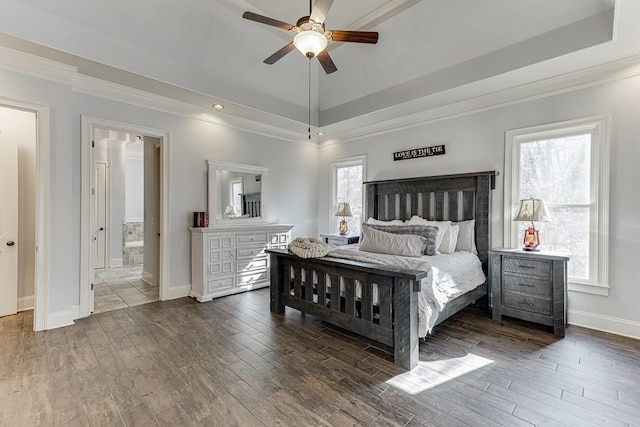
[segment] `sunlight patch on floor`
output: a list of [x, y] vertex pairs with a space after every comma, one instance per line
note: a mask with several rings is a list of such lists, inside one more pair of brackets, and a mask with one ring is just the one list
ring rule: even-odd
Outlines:
[[411, 371], [401, 374], [390, 379], [386, 383], [393, 387], [412, 395], [415, 395], [430, 389], [495, 362], [486, 358], [469, 353], [463, 357], [431, 361], [422, 361], [418, 363], [418, 366]]

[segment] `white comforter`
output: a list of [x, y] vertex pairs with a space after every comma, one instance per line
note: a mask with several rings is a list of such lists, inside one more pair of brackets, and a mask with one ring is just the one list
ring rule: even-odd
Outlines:
[[421, 283], [421, 291], [418, 297], [419, 307], [418, 315], [419, 323], [418, 333], [421, 338], [430, 333], [439, 314], [447, 303], [456, 297], [471, 290], [484, 283], [485, 279], [480, 260], [475, 254], [468, 252], [457, 252], [446, 255], [424, 256], [419, 258], [415, 258], [358, 251], [357, 245], [342, 247], [329, 253], [328, 257], [342, 258], [371, 263], [396, 266], [411, 269], [428, 271], [428, 275]]

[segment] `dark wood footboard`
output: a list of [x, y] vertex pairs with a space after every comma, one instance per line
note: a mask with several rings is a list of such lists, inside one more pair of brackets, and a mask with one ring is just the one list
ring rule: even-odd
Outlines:
[[285, 305], [315, 316], [327, 322], [359, 334], [389, 346], [393, 349], [394, 363], [411, 370], [418, 362], [418, 309], [417, 294], [420, 290], [420, 280], [428, 275], [426, 271], [404, 269], [333, 258], [302, 259], [283, 250], [270, 250], [271, 312], [284, 313]]

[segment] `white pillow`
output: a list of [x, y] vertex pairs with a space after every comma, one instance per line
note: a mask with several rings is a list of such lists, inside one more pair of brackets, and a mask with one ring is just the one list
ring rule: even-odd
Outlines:
[[[439, 231], [436, 246], [438, 249], [438, 253], [452, 253], [450, 252], [444, 252], [441, 250], [444, 241], [450, 242], [451, 238], [451, 221], [433, 221], [427, 220], [416, 215], [415, 215], [406, 223], [409, 225], [419, 225], [434, 226], [438, 227]], [[450, 243], [445, 245], [444, 249], [448, 250], [452, 244]], [[453, 244], [455, 247], [455, 242]]]
[[378, 225], [408, 225], [405, 221], [399, 220], [392, 220], [388, 221], [378, 220], [371, 217], [369, 218], [368, 218], [366, 222], [367, 224]]
[[370, 252], [405, 256], [410, 257], [420, 257], [423, 253], [428, 240], [421, 236], [408, 234], [404, 235], [398, 234], [394, 234], [376, 230], [363, 224], [359, 245], [359, 250]]
[[471, 252], [477, 255], [477, 251], [475, 243], [475, 220], [469, 220], [467, 221], [458, 222], [455, 224], [459, 225], [459, 233], [455, 250], [458, 251], [464, 251]]
[[447, 232], [439, 249], [440, 254], [451, 254], [455, 252], [460, 228], [458, 224], [451, 224], [449, 228], [447, 228]]

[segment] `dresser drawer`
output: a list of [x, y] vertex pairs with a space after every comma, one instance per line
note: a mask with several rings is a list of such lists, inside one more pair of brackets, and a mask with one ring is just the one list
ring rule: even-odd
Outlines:
[[246, 275], [238, 276], [237, 286], [254, 285], [261, 282], [265, 282], [267, 278], [267, 274], [266, 270]]
[[260, 232], [262, 233], [244, 234], [238, 234], [237, 237], [237, 242], [236, 240], [238, 246], [246, 245], [259, 244], [266, 244], [268, 237], [266, 232]]
[[238, 247], [236, 251], [237, 257], [239, 260], [244, 259], [250, 259], [254, 258], [258, 256], [265, 256], [265, 250], [264, 246], [259, 246], [257, 247]]
[[209, 280], [207, 283], [207, 292], [217, 291], [223, 289], [232, 288], [234, 285], [234, 277], [227, 277], [229, 278], [217, 279]]
[[536, 276], [544, 278], [551, 278], [552, 270], [552, 265], [550, 262], [538, 260], [513, 257], [504, 257], [502, 261], [503, 263], [503, 272], [523, 274], [529, 276]]
[[552, 293], [552, 284], [550, 280], [546, 280], [520, 276], [521, 275], [514, 275], [504, 274], [503, 279], [503, 289], [506, 291], [514, 291], [532, 294], [544, 297], [551, 297]]
[[237, 272], [240, 273], [252, 271], [257, 270], [266, 270], [268, 263], [268, 259], [265, 257], [261, 258], [256, 258], [251, 260], [245, 261], [237, 261]]
[[503, 294], [503, 302], [502, 300], [503, 306], [524, 311], [546, 315], [551, 315], [552, 309], [551, 298], [538, 297], [533, 295], [505, 291]]

